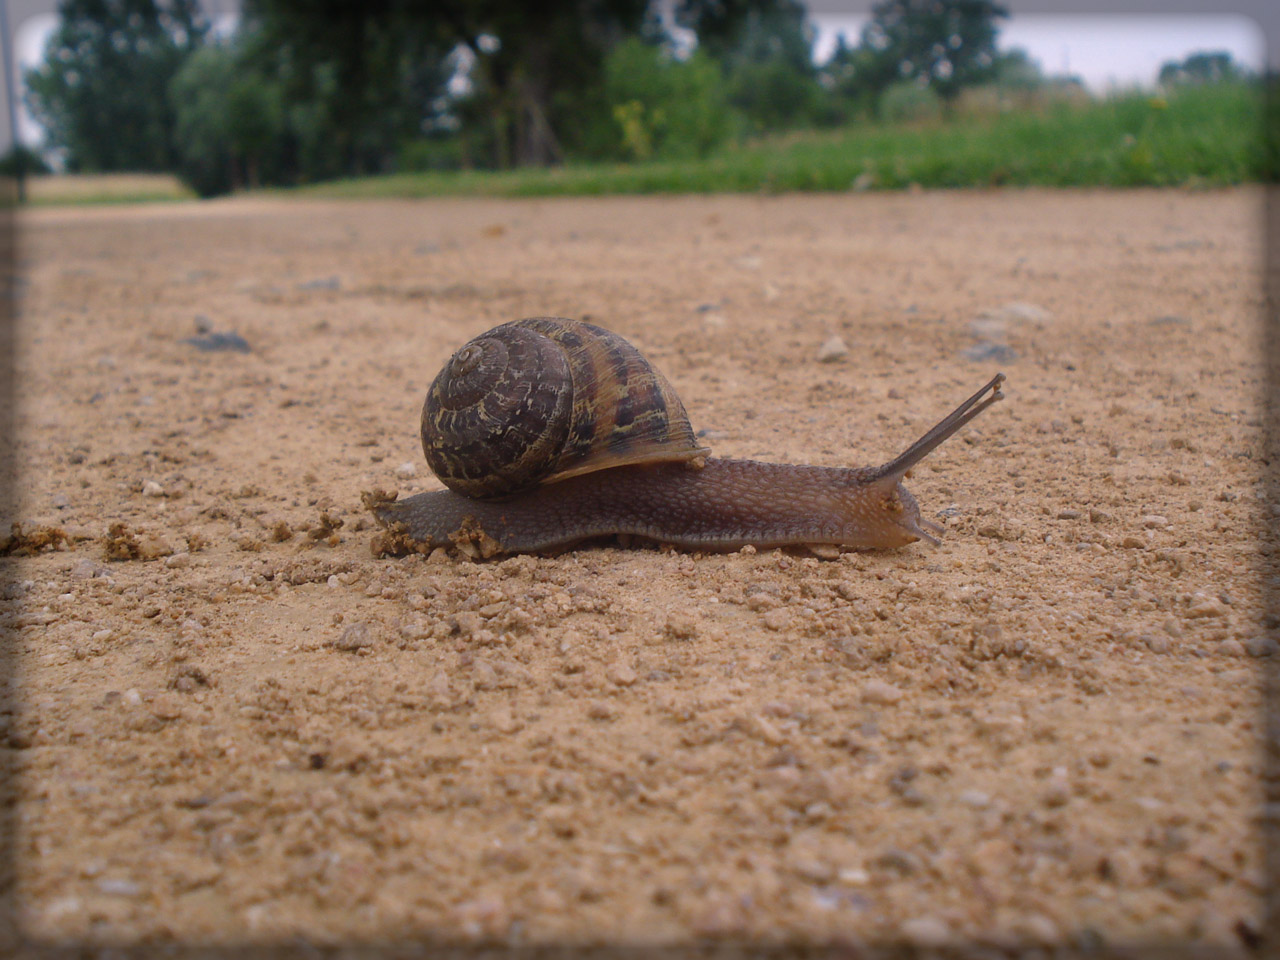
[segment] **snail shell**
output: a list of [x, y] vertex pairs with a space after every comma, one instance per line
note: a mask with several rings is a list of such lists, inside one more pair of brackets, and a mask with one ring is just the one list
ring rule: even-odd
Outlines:
[[563, 318], [539, 317], [502, 324], [468, 342], [452, 356], [430, 386], [421, 416], [422, 445], [429, 466], [448, 487], [471, 498], [497, 498], [576, 476], [623, 465], [686, 461], [697, 468], [711, 451], [698, 444], [683, 405], [668, 381], [625, 338], [592, 324]]

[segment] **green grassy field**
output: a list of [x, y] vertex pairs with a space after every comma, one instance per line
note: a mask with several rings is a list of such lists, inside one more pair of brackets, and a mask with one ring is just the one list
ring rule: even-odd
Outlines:
[[[1184, 88], [1167, 97], [1143, 94], [910, 125], [863, 124], [837, 130], [800, 132], [730, 145], [702, 160], [606, 164], [569, 164], [558, 168], [397, 174], [335, 181], [269, 192], [281, 195], [338, 198], [383, 198], [443, 196], [526, 196], [732, 192], [843, 191], [852, 189], [951, 188], [1001, 186], [1123, 187], [1188, 185], [1221, 186], [1280, 177], [1280, 131], [1268, 143], [1264, 133], [1265, 96], [1261, 85], [1221, 84]], [[111, 175], [32, 178], [28, 202], [39, 206], [189, 200], [194, 194], [170, 175]], [[1280, 113], [1280, 95], [1272, 96], [1271, 109]]]
[[982, 118], [964, 118], [911, 127], [866, 124], [836, 131], [808, 132], [735, 145], [700, 161], [568, 165], [558, 168], [487, 172], [414, 173], [336, 181], [299, 188], [297, 193], [329, 197], [416, 197], [450, 195], [531, 196], [623, 193], [891, 189], [916, 185], [928, 188], [1011, 186], [1110, 186], [1227, 185], [1263, 179], [1268, 167], [1263, 134], [1263, 95], [1260, 86], [1224, 85], [1184, 89], [1169, 97], [1135, 95], [1076, 106], [1065, 105]]

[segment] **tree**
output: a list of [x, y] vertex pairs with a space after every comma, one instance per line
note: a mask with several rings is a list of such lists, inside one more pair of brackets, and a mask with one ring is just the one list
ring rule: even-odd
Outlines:
[[719, 62], [725, 71], [730, 103], [742, 112], [752, 127], [758, 130], [774, 130], [811, 122], [816, 117], [822, 92], [812, 57], [814, 30], [807, 20], [805, 8], [795, 0], [681, 0], [676, 9], [677, 22], [697, 32], [699, 50], [704, 50]]
[[814, 118], [821, 92], [812, 58], [814, 33], [801, 12], [797, 16], [789, 9], [767, 13], [753, 12], [749, 14], [739, 33], [738, 43], [726, 52], [724, 62], [728, 76], [729, 99], [757, 130], [775, 130], [808, 124]]
[[841, 34], [837, 39], [836, 47], [831, 57], [819, 70], [818, 80], [828, 95], [828, 102], [836, 121], [846, 121], [856, 118], [864, 118], [874, 114], [881, 90], [872, 81], [874, 74], [875, 52], [862, 45], [850, 47]]
[[1242, 79], [1246, 74], [1234, 61], [1231, 53], [1224, 51], [1207, 52], [1203, 51], [1191, 54], [1182, 61], [1168, 61], [1162, 65], [1158, 75], [1159, 86], [1168, 87], [1186, 84], [1205, 84]]
[[441, 13], [456, 39], [475, 60], [470, 74], [474, 86], [466, 110], [470, 117], [487, 123], [495, 166], [548, 164], [561, 161], [566, 154], [601, 154], [614, 142], [614, 120], [603, 90], [605, 58], [625, 38], [653, 32], [648, 0], [545, 0], [538, 4], [509, 0], [442, 0]]
[[208, 27], [199, 16], [195, 0], [64, 0], [59, 7], [60, 21], [47, 46], [43, 64], [25, 74], [28, 106], [45, 130], [47, 146], [65, 149], [67, 168], [82, 171], [171, 170], [175, 163], [175, 112], [167, 94], [170, 83], [189, 54], [201, 45]]
[[298, 173], [305, 179], [383, 172], [391, 167], [403, 142], [421, 134], [424, 121], [449, 78], [446, 60], [453, 43], [438, 16], [428, 16], [408, 0], [371, 0], [363, 5], [327, 0], [248, 0], [243, 10], [244, 60], [277, 86], [288, 128], [296, 139]]
[[862, 32], [862, 46], [873, 53], [865, 67], [865, 82], [878, 91], [897, 81], [910, 80], [932, 87], [948, 108], [962, 88], [984, 82], [993, 77], [996, 61], [997, 20], [1007, 18], [1007, 9], [992, 0], [883, 0], [872, 7], [871, 20]]
[[271, 44], [288, 63], [286, 91], [289, 102], [321, 106], [344, 159], [344, 173], [373, 170], [393, 156], [386, 144], [421, 134], [438, 111], [457, 51], [466, 51], [470, 92], [450, 108], [473, 127], [484, 124], [494, 166], [548, 164], [586, 146], [602, 129], [612, 139], [612, 120], [602, 89], [604, 57], [615, 44], [645, 28], [649, 0], [437, 0], [428, 11], [409, 0], [373, 0], [361, 5], [331, 0], [250, 0], [248, 9]]
[[1044, 86], [1046, 80], [1039, 62], [1031, 58], [1025, 49], [1015, 47], [998, 53], [993, 62], [992, 81], [1005, 90], [1032, 91]]
[[804, 25], [806, 14], [804, 5], [796, 0], [677, 0], [674, 10], [676, 23], [696, 34], [699, 47], [716, 59], [723, 62], [742, 46], [743, 34], [751, 20], [762, 21], [774, 26]]
[[211, 44], [193, 54], [174, 78], [169, 92], [175, 106], [179, 174], [199, 195], [208, 196], [244, 186], [256, 187], [264, 182], [286, 182], [292, 173], [282, 161], [288, 138], [279, 84], [260, 73], [246, 57], [242, 42]]

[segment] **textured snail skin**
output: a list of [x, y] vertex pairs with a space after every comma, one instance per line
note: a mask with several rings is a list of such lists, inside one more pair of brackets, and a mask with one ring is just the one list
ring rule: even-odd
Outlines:
[[461, 529], [480, 530], [495, 543], [481, 554], [533, 552], [564, 547], [596, 536], [628, 534], [685, 548], [717, 551], [796, 544], [830, 544], [857, 547], [899, 547], [929, 535], [923, 530], [915, 500], [895, 478], [876, 478], [874, 469], [846, 469], [712, 458], [700, 470], [679, 464], [627, 466], [574, 477], [498, 501], [473, 500], [448, 490], [423, 493], [377, 508], [376, 513], [384, 525], [403, 524], [403, 532], [414, 541], [447, 546]]
[[712, 458], [699, 469], [684, 463], [628, 465], [576, 476], [497, 500], [474, 500], [450, 490], [429, 492], [373, 506], [376, 518], [394, 534], [427, 547], [453, 544], [478, 556], [551, 550], [599, 536], [628, 534], [689, 549], [715, 551], [734, 550], [744, 546], [831, 545], [855, 548], [895, 548], [923, 539], [938, 543], [929, 532], [942, 533], [942, 527], [922, 518], [915, 500], [900, 482], [908, 470], [1002, 396], [1000, 373], [897, 457], [881, 467], [837, 468]]

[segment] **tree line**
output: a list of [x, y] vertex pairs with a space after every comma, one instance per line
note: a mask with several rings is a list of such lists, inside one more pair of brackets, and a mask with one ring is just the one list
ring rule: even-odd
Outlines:
[[435, 0], [428, 15], [413, 0], [370, 0], [360, 5], [328, 0], [246, 0], [233, 34], [216, 34], [193, 0], [64, 0], [42, 64], [25, 75], [28, 105], [69, 171], [174, 171], [203, 196], [247, 186], [300, 183], [401, 170], [510, 167], [578, 161], [701, 157], [733, 137], [899, 115], [924, 99], [945, 113], [965, 89], [995, 82], [1032, 88], [1045, 80], [1021, 51], [999, 51], [997, 32], [1008, 11], [994, 0], [880, 0], [855, 46], [841, 40], [829, 61], [817, 67], [812, 58], [814, 31], [799, 0], [676, 0], [669, 23], [652, 0]]

